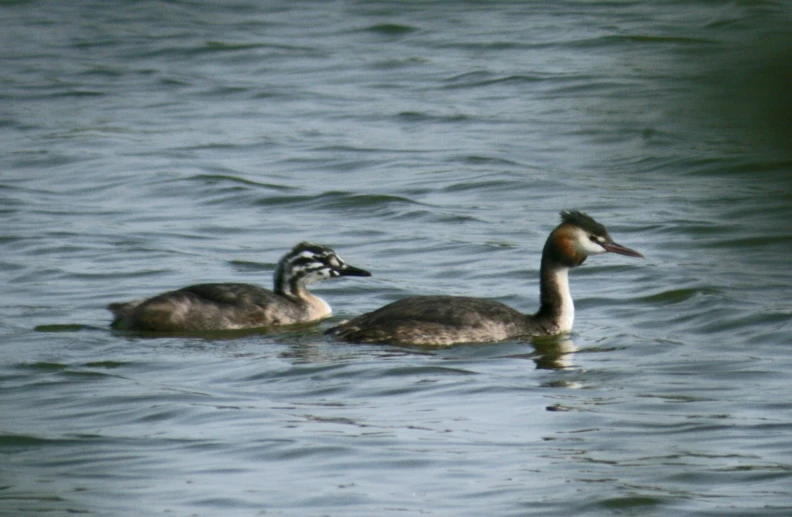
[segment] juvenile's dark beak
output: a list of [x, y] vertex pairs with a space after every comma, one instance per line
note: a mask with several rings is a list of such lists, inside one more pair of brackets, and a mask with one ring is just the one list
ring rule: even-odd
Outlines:
[[611, 252], [623, 255], [632, 257], [645, 258], [642, 254], [636, 251], [626, 247], [613, 242], [609, 243], [603, 243], [602, 246], [607, 252]]
[[351, 276], [368, 277], [372, 276], [371, 273], [365, 270], [346, 264], [342, 267], [335, 270], [342, 276]]

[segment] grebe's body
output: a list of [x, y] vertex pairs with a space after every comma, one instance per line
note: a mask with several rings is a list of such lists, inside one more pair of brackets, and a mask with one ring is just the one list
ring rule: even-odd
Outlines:
[[163, 293], [149, 299], [123, 303], [109, 304], [108, 309], [116, 316], [111, 325], [114, 329], [156, 332], [198, 332], [205, 331], [258, 328], [309, 322], [325, 318], [331, 314], [331, 308], [325, 301], [309, 292], [305, 286], [330, 278], [341, 276], [371, 276], [367, 271], [348, 265], [330, 248], [304, 242], [297, 245], [278, 262], [274, 278], [274, 292], [257, 285], [237, 283], [212, 283], [195, 285]]
[[613, 242], [605, 227], [581, 211], [561, 212], [562, 223], [549, 235], [543, 250], [540, 274], [540, 309], [536, 314], [526, 315], [496, 301], [476, 298], [449, 296], [418, 296], [394, 302], [372, 312], [364, 314], [330, 329], [328, 333], [334, 334], [347, 341], [361, 343], [382, 343], [402, 345], [443, 346], [466, 342], [491, 342], [522, 337], [560, 334], [570, 332], [574, 321], [574, 304], [569, 290], [568, 270], [582, 264], [588, 256], [610, 252], [636, 257], [643, 257], [640, 253]]

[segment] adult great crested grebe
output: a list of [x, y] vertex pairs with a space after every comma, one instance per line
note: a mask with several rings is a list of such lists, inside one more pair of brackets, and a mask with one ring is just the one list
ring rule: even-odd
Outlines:
[[212, 283], [195, 285], [163, 293], [148, 299], [122, 303], [112, 303], [107, 308], [116, 316], [111, 325], [114, 329], [153, 332], [194, 332], [267, 327], [315, 321], [331, 315], [331, 308], [325, 301], [307, 290], [306, 286], [329, 278], [343, 276], [372, 276], [369, 272], [346, 264], [336, 252], [324, 246], [304, 242], [297, 245], [278, 262], [274, 277], [274, 292], [257, 285], [238, 283]]
[[521, 337], [562, 334], [571, 331], [574, 319], [574, 304], [569, 290], [568, 270], [582, 264], [588, 256], [611, 252], [633, 257], [644, 257], [639, 252], [613, 242], [605, 227], [586, 214], [578, 211], [561, 212], [561, 223], [550, 234], [543, 249], [540, 273], [540, 308], [536, 314], [526, 315], [499, 302], [480, 298], [449, 296], [418, 296], [397, 301], [343, 323], [326, 331], [346, 341], [358, 343], [377, 343], [401, 345], [447, 346], [458, 343], [492, 342]]

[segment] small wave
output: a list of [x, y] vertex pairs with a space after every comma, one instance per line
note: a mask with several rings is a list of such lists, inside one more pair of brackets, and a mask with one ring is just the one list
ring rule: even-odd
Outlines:
[[475, 155], [465, 155], [458, 158], [461, 162], [474, 165], [487, 164], [505, 165], [514, 166], [522, 166], [517, 162], [499, 157]]
[[668, 290], [658, 293], [636, 299], [637, 302], [643, 302], [655, 305], [658, 304], [663, 305], [667, 305], [679, 303], [687, 301], [695, 297], [703, 295], [714, 295], [719, 294], [719, 290], [712, 288], [686, 288], [684, 289], [678, 289]]
[[34, 331], [38, 332], [55, 333], [74, 332], [78, 332], [89, 328], [91, 327], [81, 324], [45, 324], [43, 325], [39, 325], [34, 328]]
[[338, 209], [386, 208], [396, 205], [424, 205], [421, 203], [402, 196], [382, 194], [358, 194], [339, 191], [330, 191], [315, 195], [303, 195], [270, 197], [260, 200], [258, 204], [266, 206], [285, 205], [307, 205], [315, 208]]
[[191, 177], [190, 180], [204, 183], [210, 185], [216, 185], [229, 184], [253, 187], [260, 187], [285, 192], [298, 190], [296, 188], [286, 185], [270, 183], [260, 182], [236, 176], [225, 174], [198, 174]]
[[76, 90], [70, 90], [59, 92], [55, 92], [47, 96], [43, 96], [41, 97], [58, 98], [67, 98], [74, 97], [78, 98], [83, 97], [98, 97], [105, 96], [107, 93], [96, 91], [74, 89]]
[[599, 41], [610, 42], [625, 43], [669, 44], [690, 45], [717, 44], [715, 40], [704, 38], [669, 36], [657, 36], [637, 34], [628, 35], [610, 35], [592, 40], [584, 40], [590, 43], [595, 43]]
[[263, 263], [250, 261], [238, 260], [230, 260], [229, 263], [235, 271], [242, 272], [253, 272], [272, 271], [276, 268], [276, 263]]
[[410, 367], [395, 367], [382, 372], [381, 375], [386, 376], [398, 376], [396, 377], [423, 375], [450, 375], [454, 376], [461, 375], [476, 375], [478, 372], [460, 368], [429, 366], [412, 366]]
[[503, 84], [517, 84], [532, 83], [542, 81], [544, 78], [532, 75], [519, 74], [506, 76], [498, 76], [489, 72], [479, 71], [459, 75], [446, 80], [445, 90], [446, 89], [473, 88]]
[[183, 58], [223, 53], [249, 53], [252, 57], [254, 52], [267, 50], [303, 55], [322, 55], [323, 51], [313, 47], [265, 43], [246, 44], [215, 41], [209, 41], [202, 45], [177, 47], [162, 47], [137, 54], [141, 58]]
[[422, 221], [427, 223], [446, 224], [457, 224], [471, 222], [482, 222], [482, 220], [473, 216], [425, 209], [411, 210], [392, 215], [396, 219], [401, 220]]
[[734, 250], [755, 248], [773, 246], [789, 246], [790, 240], [790, 235], [778, 235], [776, 236], [763, 236], [749, 237], [734, 239], [723, 239], [701, 244], [702, 247], [714, 249], [725, 249]]
[[367, 32], [390, 36], [400, 36], [414, 32], [418, 30], [411, 26], [407, 25], [391, 23], [383, 23], [371, 26], [364, 29]]
[[446, 123], [451, 122], [463, 122], [472, 120], [472, 117], [462, 114], [440, 115], [426, 112], [408, 111], [397, 113], [396, 118], [403, 121], [414, 122], [442, 122]]
[[34, 363], [29, 363], [17, 365], [18, 369], [47, 373], [58, 372], [64, 371], [69, 368], [69, 365], [61, 363], [47, 362], [36, 362]]
[[27, 435], [0, 435], [0, 446], [5, 450], [12, 447], [23, 447], [27, 449], [31, 447], [39, 447], [48, 445], [69, 444], [75, 441], [74, 440], [68, 439], [54, 439], [42, 438], [37, 436]]

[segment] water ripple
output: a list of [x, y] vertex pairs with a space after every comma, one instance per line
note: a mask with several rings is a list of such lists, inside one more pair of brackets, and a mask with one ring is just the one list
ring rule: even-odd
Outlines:
[[[0, 195], [3, 301], [0, 305], [0, 381], [2, 478], [0, 513], [12, 515], [224, 515], [271, 514], [529, 516], [625, 514], [779, 516], [788, 514], [792, 467], [787, 459], [792, 406], [789, 400], [791, 314], [788, 222], [792, 216], [789, 147], [788, 7], [780, 2], [675, 2], [676, 11], [652, 2], [359, 2], [84, 2], [6, 1], [0, 7], [0, 54], [3, 58]], [[611, 254], [591, 258], [569, 275], [577, 311], [572, 336], [432, 350], [340, 343], [321, 332], [344, 319], [418, 293], [490, 297], [527, 311], [536, 309], [541, 248], [563, 209], [584, 209], [606, 225], [616, 240], [646, 253], [642, 262]], [[269, 281], [280, 254], [302, 239], [329, 243], [353, 263], [376, 272], [372, 280], [327, 282], [311, 288], [332, 303], [336, 315], [312, 325], [267, 331], [157, 337], [111, 332], [105, 304], [203, 281]]]

